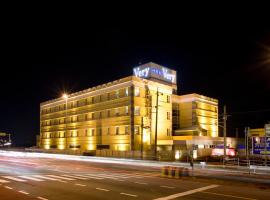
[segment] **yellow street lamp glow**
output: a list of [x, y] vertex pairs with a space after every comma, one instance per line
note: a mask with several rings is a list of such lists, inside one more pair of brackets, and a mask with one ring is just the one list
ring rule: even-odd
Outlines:
[[68, 96], [65, 92], [62, 96], [62, 98], [67, 99], [68, 97]]

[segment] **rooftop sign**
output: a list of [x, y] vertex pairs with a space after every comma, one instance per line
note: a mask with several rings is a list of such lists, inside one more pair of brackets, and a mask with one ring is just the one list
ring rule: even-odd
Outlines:
[[134, 68], [133, 71], [135, 76], [138, 77], [148, 79], [154, 79], [162, 81], [173, 84], [176, 84], [176, 71], [172, 70], [157, 64], [150, 62], [151, 63], [147, 63]]

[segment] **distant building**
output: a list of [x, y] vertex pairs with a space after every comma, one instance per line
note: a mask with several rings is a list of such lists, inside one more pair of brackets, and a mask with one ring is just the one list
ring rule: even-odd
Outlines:
[[197, 94], [193, 94], [178, 96], [176, 83], [177, 75], [176, 71], [167, 68], [151, 62], [139, 66], [134, 68], [134, 75], [117, 80], [68, 95], [66, 99], [60, 98], [41, 103], [40, 108], [40, 135], [38, 143], [40, 148], [49, 149], [62, 149], [87, 151], [103, 149], [118, 151], [142, 150], [147, 151], [153, 150], [155, 143], [155, 134], [157, 134], [157, 150], [173, 150], [185, 143], [185, 149], [190, 148], [190, 143], [195, 144], [197, 148], [212, 148], [222, 141], [218, 136], [218, 100]]

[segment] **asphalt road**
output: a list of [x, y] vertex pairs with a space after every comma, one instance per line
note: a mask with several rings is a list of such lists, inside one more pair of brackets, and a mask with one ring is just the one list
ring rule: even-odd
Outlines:
[[161, 178], [159, 169], [152, 167], [140, 167], [131, 165], [100, 163], [54, 159], [42, 158], [21, 158], [0, 156], [0, 200], [26, 199], [57, 200], [108, 199], [110, 200], [123, 199], [145, 200], [150, 199], [167, 200], [172, 199], [233, 199], [269, 199], [270, 195], [270, 189], [269, 185], [259, 184], [243, 183], [235, 181], [221, 180], [202, 178], [187, 177], [179, 179]]

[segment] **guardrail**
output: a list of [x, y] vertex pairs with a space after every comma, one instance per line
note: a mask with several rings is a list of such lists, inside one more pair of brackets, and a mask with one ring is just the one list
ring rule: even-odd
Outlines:
[[173, 178], [178, 178], [183, 177], [190, 176], [190, 173], [188, 168], [184, 167], [177, 167], [165, 166], [161, 168], [161, 175], [162, 177]]

